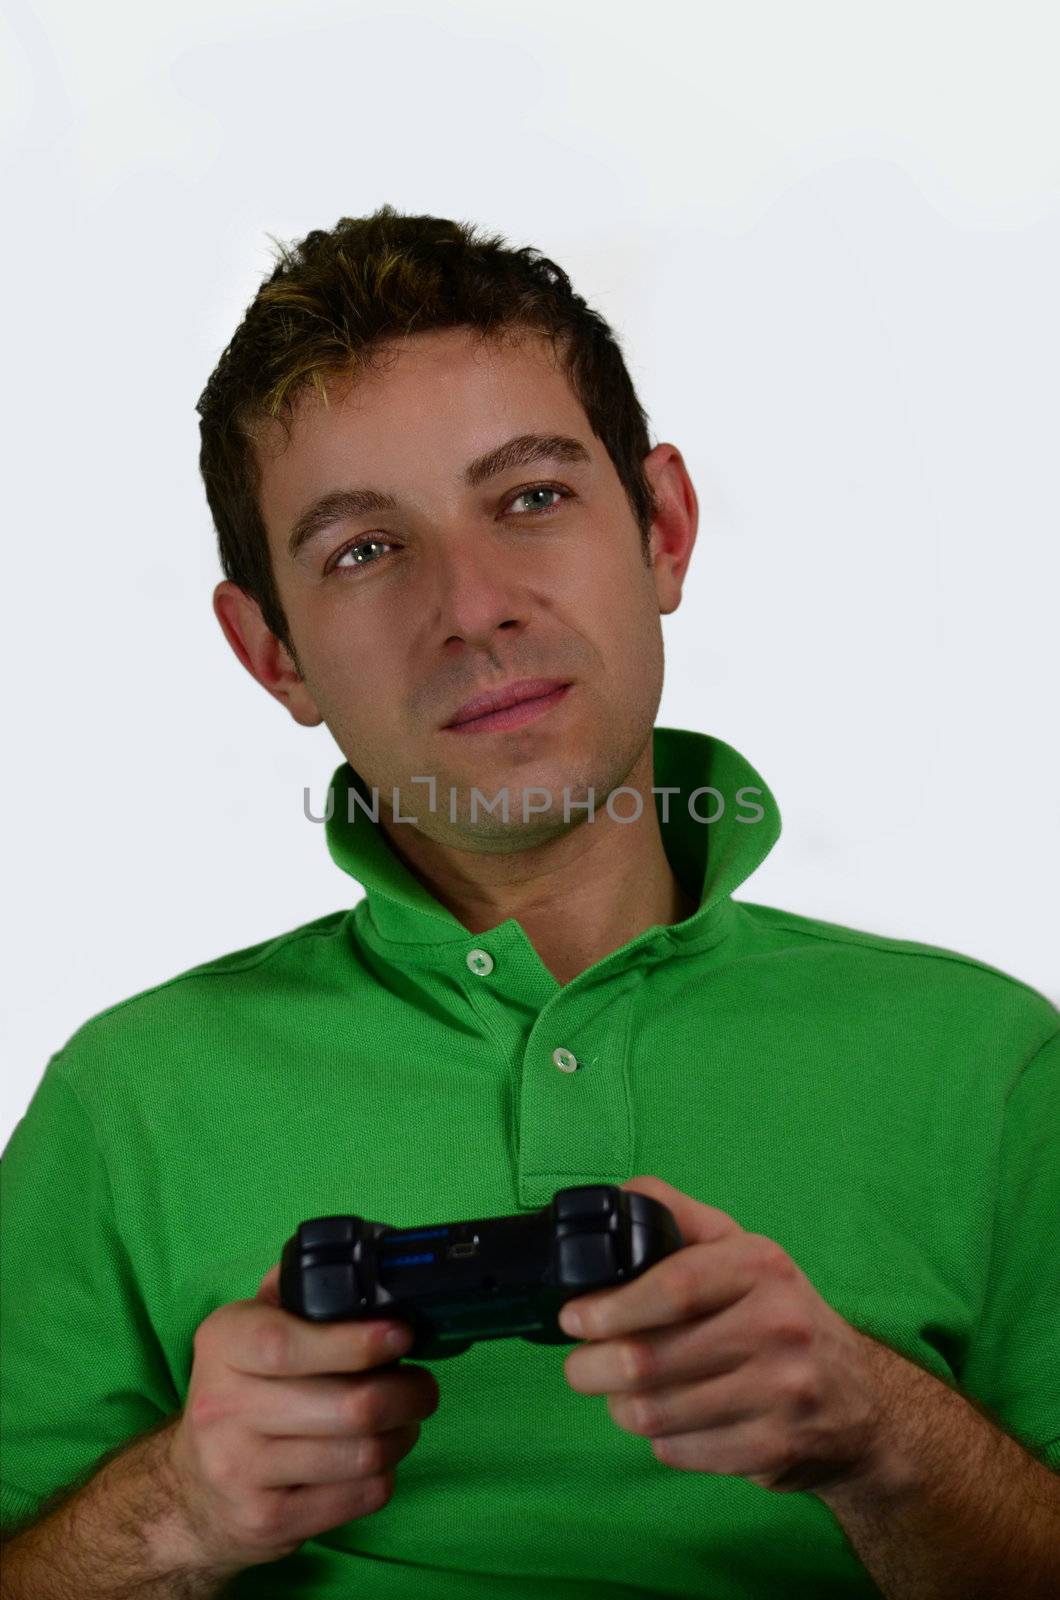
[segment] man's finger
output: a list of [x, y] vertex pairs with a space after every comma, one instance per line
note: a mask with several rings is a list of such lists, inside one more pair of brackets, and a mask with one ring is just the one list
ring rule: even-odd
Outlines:
[[279, 1285], [280, 1263], [276, 1262], [263, 1277], [254, 1299], [263, 1300], [276, 1306], [280, 1306]]

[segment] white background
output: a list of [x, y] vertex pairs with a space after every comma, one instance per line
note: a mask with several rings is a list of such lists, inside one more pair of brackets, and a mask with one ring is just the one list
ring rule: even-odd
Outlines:
[[399, 5], [222, 0], [146, 6], [109, 0], [7, 0], [2, 25], [4, 415], [4, 1033], [0, 1142], [5, 1142], [51, 1056], [91, 1014], [202, 961], [267, 938], [360, 897], [301, 810], [305, 784], [319, 801], [341, 755], [326, 727], [303, 730], [245, 673], [222, 636], [209, 600], [221, 573], [198, 466], [198, 393], [284, 240], [380, 205], [468, 220], [553, 256], [617, 331], [657, 441], [680, 446], [701, 500], [700, 532], [680, 610], [663, 622], [668, 671], [658, 722], [722, 736], [755, 764], [780, 802], [783, 836], [737, 897], [974, 955], [1060, 1000], [1057, 580], [1060, 537], [1060, 25], [1054, 4], [902, 4], [493, 0]]

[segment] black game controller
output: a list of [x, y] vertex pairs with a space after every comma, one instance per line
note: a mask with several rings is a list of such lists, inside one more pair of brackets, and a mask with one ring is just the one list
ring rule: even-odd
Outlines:
[[440, 1359], [465, 1352], [474, 1341], [518, 1335], [539, 1345], [577, 1343], [559, 1327], [557, 1317], [567, 1299], [631, 1280], [684, 1244], [670, 1209], [650, 1197], [612, 1185], [583, 1185], [557, 1190], [552, 1201], [535, 1213], [400, 1229], [350, 1215], [321, 1217], [303, 1222], [283, 1248], [279, 1284], [281, 1306], [312, 1322], [390, 1318], [407, 1323], [415, 1334], [407, 1358]]

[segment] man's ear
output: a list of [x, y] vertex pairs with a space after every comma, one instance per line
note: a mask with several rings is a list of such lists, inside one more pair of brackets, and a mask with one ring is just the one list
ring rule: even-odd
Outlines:
[[671, 444], [663, 442], [657, 445], [644, 459], [644, 468], [651, 484], [657, 507], [651, 530], [651, 559], [661, 615], [669, 615], [680, 605], [683, 584], [698, 531], [698, 500], [680, 451]]
[[257, 601], [231, 581], [225, 580], [218, 584], [213, 595], [213, 609], [228, 643], [246, 670], [275, 698], [285, 705], [296, 722], [307, 727], [319, 725], [324, 720], [289, 651], [266, 624]]

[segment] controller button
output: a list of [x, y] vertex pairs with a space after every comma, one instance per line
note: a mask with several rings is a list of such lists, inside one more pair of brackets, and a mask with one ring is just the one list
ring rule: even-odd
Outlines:
[[355, 1242], [357, 1235], [356, 1219], [351, 1217], [323, 1217], [304, 1222], [300, 1225], [299, 1236], [300, 1247], [304, 1249], [336, 1245], [350, 1245]]
[[604, 1185], [583, 1185], [556, 1192], [555, 1200], [555, 1216], [557, 1221], [568, 1221], [583, 1218], [597, 1218], [612, 1214], [616, 1208], [611, 1186]]
[[302, 1271], [303, 1298], [305, 1313], [310, 1316], [354, 1309], [358, 1302], [356, 1269], [351, 1265], [310, 1266]]
[[602, 1280], [614, 1280], [617, 1263], [614, 1237], [609, 1234], [586, 1234], [581, 1236], [569, 1236], [557, 1241], [557, 1260], [560, 1281], [564, 1287], [573, 1288], [598, 1283]]
[[477, 975], [482, 976], [488, 975], [493, 970], [494, 962], [488, 951], [480, 948], [473, 948], [467, 952], [466, 963], [469, 969]]

